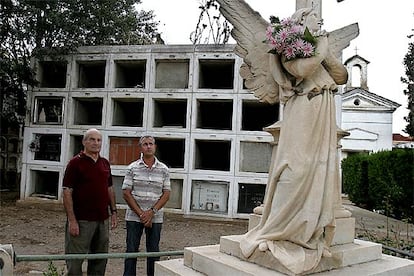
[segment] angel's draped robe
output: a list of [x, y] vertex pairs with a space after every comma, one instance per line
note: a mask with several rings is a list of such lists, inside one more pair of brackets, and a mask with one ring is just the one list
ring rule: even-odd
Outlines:
[[[334, 227], [334, 215], [333, 210], [335, 187], [339, 180], [339, 169], [337, 143], [336, 113], [334, 96], [337, 86], [334, 78], [341, 77], [346, 83], [347, 75], [346, 70], [341, 63], [331, 64], [330, 71], [320, 64], [314, 69], [309, 77], [304, 78], [295, 89], [302, 92], [298, 94], [291, 91], [280, 91], [287, 101], [285, 105], [276, 157], [270, 170], [266, 191], [262, 219], [258, 225], [245, 234], [240, 244], [243, 255], [248, 258], [260, 247], [268, 248], [276, 259], [286, 268], [295, 274], [310, 271], [318, 265], [324, 250], [329, 247], [325, 240], [325, 230], [329, 227]], [[292, 72], [299, 79], [298, 72]]]

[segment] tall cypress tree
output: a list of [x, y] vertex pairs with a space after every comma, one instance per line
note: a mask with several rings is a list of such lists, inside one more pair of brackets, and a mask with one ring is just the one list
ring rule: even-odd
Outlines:
[[[409, 123], [405, 127], [404, 131], [412, 137], [414, 136], [414, 41], [410, 41], [408, 47], [408, 51], [404, 59], [405, 71], [406, 77], [401, 77], [402, 82], [407, 85], [407, 88], [403, 91], [405, 95], [407, 95], [408, 99], [408, 103], [407, 107], [409, 111], [409, 114], [403, 118]], [[413, 39], [414, 35], [413, 33], [407, 37]]]

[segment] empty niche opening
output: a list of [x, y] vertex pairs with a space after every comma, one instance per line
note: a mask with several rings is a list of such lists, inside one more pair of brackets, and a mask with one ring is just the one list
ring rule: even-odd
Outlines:
[[84, 61], [82, 62], [78, 62], [78, 69], [79, 67], [78, 76], [78, 88], [104, 88], [105, 82], [105, 73], [106, 61]]
[[233, 89], [234, 75], [234, 59], [213, 59], [215, 60], [199, 59], [199, 81], [198, 88], [223, 89]]
[[39, 83], [40, 87], [47, 88], [66, 88], [67, 61], [39, 61]]
[[102, 121], [102, 116], [103, 98], [74, 98], [74, 125], [101, 125]]
[[17, 170], [18, 166], [17, 165], [17, 157], [15, 156], [9, 156], [8, 161], [8, 162], [7, 166], [9, 170]]
[[172, 179], [170, 180], [171, 186], [171, 190], [169, 199], [164, 207], [169, 208], [178, 209], [182, 209], [182, 198], [183, 184], [183, 180], [181, 179]]
[[8, 146], [7, 138], [4, 136], [0, 136], [0, 150], [3, 154], [3, 152], [7, 152], [9, 151]]
[[258, 101], [242, 100], [242, 121], [241, 130], [252, 131], [263, 131], [263, 128], [269, 126], [278, 121], [279, 108], [278, 104], [271, 105], [266, 103], [263, 103]]
[[272, 152], [272, 147], [270, 143], [266, 143], [262, 142], [261, 143], [255, 142], [248, 142], [242, 141], [240, 144], [240, 171], [245, 172], [268, 173], [270, 165], [271, 158]]
[[157, 158], [171, 168], [184, 168], [185, 144], [185, 139], [160, 138], [156, 138], [157, 150], [156, 154]]
[[260, 184], [255, 184], [239, 183], [239, 188], [238, 209], [238, 213], [252, 213], [254, 208], [261, 205], [263, 203], [265, 192], [265, 187], [267, 186]]
[[7, 158], [8, 157], [4, 155], [0, 155], [0, 179], [1, 187], [2, 191], [8, 191], [6, 190], [14, 191], [18, 191], [19, 186], [17, 181], [20, 179], [20, 173], [16, 169], [12, 169], [12, 168], [8, 162]]
[[35, 197], [39, 197], [51, 199], [57, 199], [58, 197], [59, 174], [59, 172], [51, 171], [31, 170], [31, 179], [32, 179], [31, 183], [33, 192], [30, 196]]
[[113, 99], [113, 121], [112, 126], [121, 126], [142, 127], [143, 125], [143, 119], [144, 99]]
[[232, 128], [233, 105], [233, 101], [225, 99], [219, 100], [197, 99], [197, 119], [196, 126], [197, 128], [208, 129], [231, 130]]
[[187, 111], [187, 99], [154, 99], [154, 110], [153, 108], [154, 116], [154, 124], [153, 122], [154, 127], [169, 127], [184, 128], [186, 127]]
[[209, 170], [228, 171], [230, 170], [230, 159], [231, 141], [202, 140], [196, 140], [195, 143], [195, 162], [194, 160], [195, 169]]
[[41, 124], [63, 124], [64, 104], [64, 98], [60, 97], [35, 97], [34, 119], [34, 123]]
[[188, 88], [189, 78], [189, 59], [177, 60], [170, 60], [166, 59], [164, 60], [156, 60], [155, 63], [156, 65], [155, 88], [167, 88], [184, 89]]
[[115, 88], [144, 88], [145, 86], [146, 62], [146, 60], [116, 60], [115, 63]]
[[228, 192], [229, 182], [223, 181], [196, 180], [193, 180], [192, 183], [191, 207], [191, 211], [200, 211], [214, 213], [227, 213], [228, 207]]
[[70, 135], [70, 142], [69, 155], [72, 157], [78, 154], [83, 150], [83, 146], [82, 142], [83, 138], [83, 135]]
[[[1, 169], [0, 172], [0, 179], [2, 187], [2, 189], [6, 190], [15, 191], [20, 191], [20, 185], [21, 174], [19, 171], [15, 170], [10, 170], [10, 168], [6, 169]], [[3, 157], [0, 157], [0, 160], [3, 160]]]
[[7, 146], [8, 144], [7, 148], [7, 152], [12, 153], [18, 153], [19, 151], [19, 139], [17, 138], [10, 138], [8, 141]]
[[56, 161], [60, 161], [61, 149], [61, 140], [62, 138], [60, 134], [35, 134], [34, 138], [29, 145], [29, 149], [34, 152], [34, 160]]
[[114, 175], [112, 176], [113, 188], [115, 192], [116, 203], [119, 204], [125, 204], [125, 200], [123, 198], [122, 183], [123, 185], [124, 176], [114, 176]]
[[115, 165], [127, 165], [136, 160], [140, 158], [140, 149], [138, 143], [140, 138], [134, 137], [110, 137], [110, 141], [109, 158], [110, 164]]

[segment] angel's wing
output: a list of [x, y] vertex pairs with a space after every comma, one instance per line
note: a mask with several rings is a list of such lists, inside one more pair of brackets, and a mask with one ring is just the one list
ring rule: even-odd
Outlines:
[[279, 101], [279, 86], [271, 75], [269, 64], [269, 49], [264, 42], [266, 29], [269, 23], [261, 17], [259, 13], [255, 11], [243, 0], [216, 0], [220, 5], [220, 11], [225, 18], [233, 25], [232, 34], [237, 43], [235, 49], [235, 53], [243, 59], [244, 63], [241, 65], [240, 72], [241, 77], [245, 80], [245, 86], [261, 101], [273, 104]]
[[359, 34], [359, 30], [358, 23], [354, 23], [347, 26], [341, 28], [334, 31], [330, 32], [328, 37], [330, 48], [334, 55], [339, 58], [341, 55], [342, 50], [349, 46], [350, 45], [350, 41], [357, 37]]

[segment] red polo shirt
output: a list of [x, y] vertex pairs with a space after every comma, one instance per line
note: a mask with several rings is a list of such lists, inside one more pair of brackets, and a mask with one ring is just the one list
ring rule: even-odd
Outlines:
[[108, 208], [110, 204], [108, 189], [108, 187], [112, 186], [112, 178], [110, 165], [107, 159], [100, 156], [96, 162], [82, 152], [71, 159], [67, 165], [63, 181], [63, 187], [72, 188], [73, 209], [77, 220], [100, 221], [106, 220], [109, 216]]

